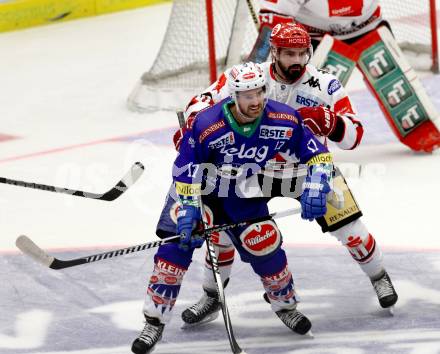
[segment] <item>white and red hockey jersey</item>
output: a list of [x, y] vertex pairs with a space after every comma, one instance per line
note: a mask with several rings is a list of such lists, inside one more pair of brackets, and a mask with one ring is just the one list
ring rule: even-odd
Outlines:
[[307, 28], [312, 38], [321, 36], [326, 32], [341, 40], [352, 38], [368, 32], [377, 27], [382, 20], [380, 8], [378, 0], [260, 0], [261, 12], [260, 14], [262, 22], [267, 22], [271, 23], [271, 12], [292, 17]]
[[[350, 100], [344, 88], [335, 76], [324, 71], [318, 69], [312, 65], [308, 64], [304, 73], [294, 84], [287, 84], [279, 82], [275, 79], [272, 62], [260, 63], [265, 72], [267, 80], [267, 97], [274, 100], [287, 104], [296, 109], [304, 107], [322, 106], [326, 107], [337, 114], [342, 120], [344, 124], [339, 141], [333, 141], [340, 148], [346, 150], [353, 149], [359, 145], [363, 134], [363, 127], [356, 117], [356, 113]], [[193, 117], [201, 110], [212, 105], [229, 96], [230, 92], [226, 83], [227, 71], [221, 75], [217, 81], [199, 95], [194, 97], [188, 105], [185, 111], [185, 117], [187, 120], [187, 126], [191, 125]], [[174, 138], [175, 144], [178, 144], [179, 136], [179, 131]]]

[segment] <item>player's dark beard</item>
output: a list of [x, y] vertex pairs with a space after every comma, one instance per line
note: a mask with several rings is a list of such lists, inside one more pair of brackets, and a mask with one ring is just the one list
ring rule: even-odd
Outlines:
[[285, 78], [287, 80], [292, 81], [296, 81], [302, 75], [305, 67], [299, 64], [294, 64], [286, 68], [279, 61], [278, 64], [282, 74]]

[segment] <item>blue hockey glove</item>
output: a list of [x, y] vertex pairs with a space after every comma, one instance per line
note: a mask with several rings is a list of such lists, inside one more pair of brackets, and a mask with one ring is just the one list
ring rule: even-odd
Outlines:
[[327, 212], [326, 201], [326, 197], [331, 189], [327, 180], [328, 179], [326, 174], [317, 173], [313, 174], [307, 176], [303, 185], [303, 192], [300, 199], [302, 210], [301, 217], [311, 221], [316, 218], [323, 216]]
[[177, 219], [177, 234], [181, 235], [179, 247], [180, 248], [186, 251], [190, 249], [201, 247], [205, 238], [198, 236], [192, 236], [192, 232], [199, 224], [201, 220], [201, 215], [200, 208], [195, 206], [189, 205], [184, 205], [179, 208]]

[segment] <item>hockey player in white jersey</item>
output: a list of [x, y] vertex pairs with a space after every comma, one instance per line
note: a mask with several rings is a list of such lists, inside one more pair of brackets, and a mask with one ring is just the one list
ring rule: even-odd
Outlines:
[[[307, 64], [312, 54], [311, 38], [302, 26], [291, 24], [278, 24], [273, 30], [271, 36], [271, 52], [273, 61], [262, 64], [268, 78], [268, 97], [289, 104], [300, 112], [307, 126], [324, 141], [331, 140], [341, 149], [355, 149], [359, 144], [363, 134], [363, 128], [345, 90], [335, 76], [319, 70], [312, 65]], [[397, 302], [397, 295], [382, 262], [382, 253], [374, 238], [369, 232], [361, 219], [362, 214], [342, 175], [337, 171], [334, 180], [334, 190], [339, 188], [340, 194], [334, 193], [333, 198], [327, 205], [327, 213], [324, 217], [316, 219], [324, 232], [328, 231], [341, 242], [371, 281], [378, 297], [381, 307], [390, 308]], [[296, 198], [301, 193], [290, 186], [286, 189], [282, 179], [296, 172], [296, 161], [285, 155], [275, 157], [272, 164], [273, 168], [267, 168], [259, 177], [261, 192], [265, 197], [286, 196]], [[202, 298], [182, 313], [182, 319], [189, 324], [197, 324], [216, 319], [220, 308], [217, 298], [216, 287], [207, 257], [205, 267]], [[186, 110], [187, 128], [191, 127], [192, 121], [198, 112], [229, 95], [226, 79], [228, 70], [216, 82], [201, 94], [193, 98]], [[227, 235], [219, 234], [212, 238], [217, 245], [218, 258], [223, 282], [228, 282], [234, 257], [234, 249]], [[178, 149], [182, 131], [176, 133], [174, 141]], [[171, 213], [165, 210], [162, 214], [165, 218]]]
[[256, 62], [264, 62], [269, 53], [269, 38], [271, 29], [279, 23], [289, 23], [293, 21], [303, 24], [312, 37], [312, 45], [316, 48], [312, 63], [319, 68], [323, 68], [337, 76], [344, 86], [356, 66], [361, 71], [367, 84], [377, 101], [390, 127], [401, 142], [416, 151], [430, 152], [440, 146], [440, 116], [427, 95], [416, 74], [407, 61], [391, 33], [389, 23], [382, 18], [379, 0], [260, 0], [260, 34], [248, 60]]

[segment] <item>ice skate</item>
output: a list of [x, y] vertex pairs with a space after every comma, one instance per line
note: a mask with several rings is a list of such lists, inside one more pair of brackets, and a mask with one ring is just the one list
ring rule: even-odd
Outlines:
[[204, 290], [204, 294], [199, 301], [182, 312], [181, 316], [184, 323], [184, 328], [190, 327], [213, 321], [219, 316], [219, 312], [221, 307], [220, 303], [218, 299], [218, 295], [216, 291], [208, 291]]
[[147, 354], [152, 353], [154, 349], [157, 342], [162, 338], [162, 334], [164, 329], [164, 325], [156, 318], [150, 317], [145, 315], [146, 322], [144, 328], [138, 337], [134, 341], [131, 349], [133, 353], [138, 354]]
[[375, 279], [371, 279], [371, 281], [376, 293], [380, 304], [382, 308], [388, 309], [391, 315], [394, 315], [394, 304], [398, 301], [398, 296], [388, 275], [385, 270], [379, 277]]
[[313, 337], [311, 330], [312, 325], [308, 318], [296, 309], [290, 310], [281, 310], [276, 312], [276, 314], [286, 326], [296, 333], [302, 335], [306, 335], [310, 337]]

